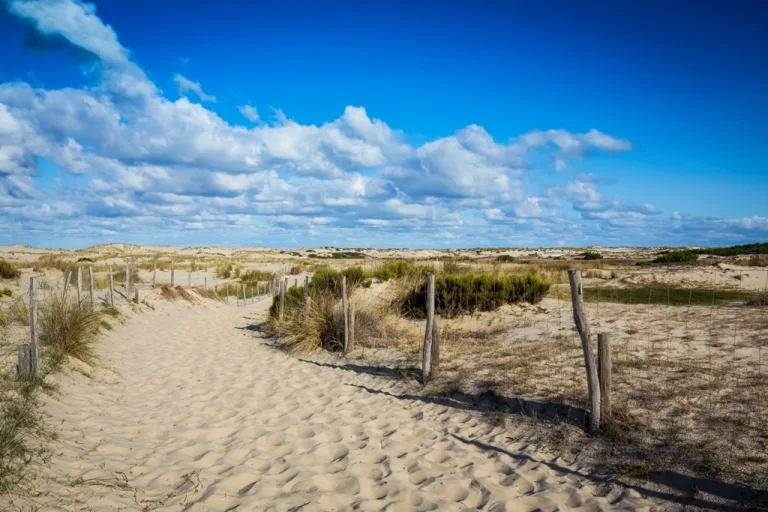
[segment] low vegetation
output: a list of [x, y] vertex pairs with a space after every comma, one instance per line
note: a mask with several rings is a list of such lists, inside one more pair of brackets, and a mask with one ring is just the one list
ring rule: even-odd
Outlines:
[[383, 282], [393, 279], [405, 277], [422, 277], [428, 272], [435, 272], [435, 268], [431, 265], [418, 265], [406, 260], [400, 260], [386, 263], [378, 267], [371, 273], [372, 277]]
[[495, 261], [503, 263], [510, 263], [515, 261], [515, 259], [513, 256], [506, 254], [498, 256], [495, 259]]
[[[435, 277], [435, 305], [436, 313], [446, 317], [453, 317], [464, 314], [470, 314], [476, 311], [493, 311], [503, 305], [521, 302], [537, 303], [546, 296], [551, 284], [535, 273], [496, 276], [489, 274], [439, 275]], [[400, 309], [403, 314], [409, 317], [423, 318], [426, 311], [426, 283], [421, 283], [410, 291], [401, 302]]]
[[4, 259], [0, 259], [0, 278], [7, 279], [16, 279], [20, 277], [21, 273], [16, 267], [16, 266]]
[[240, 282], [247, 284], [254, 284], [258, 282], [270, 282], [276, 275], [272, 272], [265, 271], [253, 269], [240, 274]]
[[75, 300], [52, 293], [45, 303], [41, 306], [38, 322], [38, 326], [41, 344], [49, 346], [54, 360], [69, 356], [76, 358], [87, 363], [91, 363], [95, 360], [94, 348], [101, 330], [110, 325], [103, 322], [103, 314], [99, 309], [89, 307], [84, 304], [80, 305]]
[[602, 260], [603, 258], [602, 254], [598, 252], [589, 252], [589, 251], [582, 254], [582, 259], [587, 260]]
[[184, 300], [188, 302], [194, 302], [194, 298], [187, 290], [180, 286], [176, 286], [174, 287], [167, 284], [161, 285], [161, 297], [166, 300], [171, 301], [175, 301], [180, 299]]
[[652, 261], [655, 263], [663, 263], [667, 264], [672, 263], [684, 263], [696, 261], [698, 260], [698, 256], [696, 252], [688, 250], [680, 250], [676, 251], [671, 251], [661, 254]]
[[0, 296], [12, 297], [13, 293], [11, 289], [7, 288], [3, 288], [5, 289], [0, 290]]
[[[604, 287], [584, 286], [584, 301], [593, 303], [600, 302], [645, 305], [696, 306], [721, 306], [731, 304], [738, 304], [759, 305], [760, 301], [765, 299], [766, 293], [752, 291], [719, 289], [699, 287], [695, 288], [663, 285], [637, 285], [626, 287]], [[560, 287], [554, 292], [554, 296], [562, 300], [570, 301], [570, 290], [566, 287]]]
[[304, 266], [300, 265], [295, 265], [291, 267], [290, 271], [290, 275], [298, 275], [304, 272], [305, 270]]
[[768, 242], [764, 243], [757, 243], [724, 247], [719, 247], [698, 249], [696, 252], [699, 254], [703, 254], [721, 256], [734, 256], [752, 254], [768, 254]]

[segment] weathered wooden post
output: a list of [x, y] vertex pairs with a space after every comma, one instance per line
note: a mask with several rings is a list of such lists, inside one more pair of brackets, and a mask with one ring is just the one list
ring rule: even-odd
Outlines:
[[188, 287], [191, 288], [192, 286], [192, 265], [191, 262], [188, 271]]
[[113, 275], [112, 268], [110, 265], [109, 270], [109, 288], [110, 306], [114, 308], [114, 300], [113, 279]]
[[600, 426], [600, 406], [601, 400], [599, 379], [594, 355], [590, 341], [590, 329], [588, 319], [584, 310], [583, 293], [583, 289], [581, 279], [581, 274], [579, 270], [569, 270], [568, 273], [570, 285], [574, 320], [580, 336], [585, 360], [590, 407], [590, 418], [589, 429], [592, 433], [598, 431]]
[[171, 259], [170, 262], [170, 286], [173, 287], [174, 285], [174, 266], [173, 259]]
[[82, 275], [81, 268], [77, 266], [76, 273], [77, 287], [77, 291], [78, 307], [82, 308], [81, 296], [82, 292]]
[[355, 323], [356, 317], [355, 304], [350, 302], [349, 307], [349, 343], [348, 350], [354, 346], [355, 342]]
[[67, 291], [69, 283], [71, 279], [71, 274], [72, 274], [71, 270], [70, 270], [66, 272], [63, 290], [62, 298], [66, 298]]
[[440, 350], [440, 315], [435, 315], [433, 322], [432, 342], [431, 357], [431, 363], [430, 376], [433, 377], [439, 372]]
[[601, 417], [607, 420], [611, 415], [611, 396], [612, 374], [612, 367], [610, 341], [610, 335], [607, 333], [598, 333], [598, 364], [601, 399]]
[[30, 375], [36, 379], [40, 377], [39, 353], [38, 342], [37, 320], [38, 316], [37, 285], [37, 278], [31, 276], [30, 280], [29, 297], [30, 331], [31, 343], [29, 350], [29, 361]]
[[229, 283], [226, 283], [226, 300], [228, 304], [229, 302]]
[[429, 379], [431, 372], [432, 342], [433, 338], [435, 288], [434, 273], [426, 273], [426, 289], [427, 295], [426, 299], [427, 319], [422, 357], [422, 381], [425, 382]]
[[247, 305], [246, 296], [246, 286], [244, 283], [242, 286], [242, 292], [243, 296], [244, 306]]
[[31, 363], [30, 359], [31, 355], [31, 349], [30, 344], [22, 344], [18, 346], [17, 374], [22, 377], [27, 378], [31, 376]]
[[153, 269], [152, 286], [153, 290], [156, 286], [156, 280], [157, 264], [157, 260], [154, 260], [153, 263]]
[[134, 287], [134, 302], [137, 304], [139, 304], [139, 294], [138, 287]]
[[284, 317], [285, 294], [285, 281], [281, 280], [280, 283], [280, 288], [279, 295], [280, 293], [279, 306], [279, 320], [282, 321]]
[[90, 304], [91, 310], [94, 306], [94, 283], [93, 270], [92, 266], [89, 266], [89, 284], [90, 300]]
[[207, 290], [207, 276], [204, 276], [204, 289]]
[[130, 290], [128, 290], [132, 293], [133, 292], [135, 287], [134, 283], [135, 279], [135, 259], [131, 257], [130, 262], [130, 278], [129, 282], [130, 286]]
[[308, 312], [310, 309], [311, 300], [310, 297], [310, 284], [309, 275], [305, 276], [304, 289], [304, 302], [305, 310]]
[[348, 350], [349, 346], [349, 315], [347, 295], [346, 276], [342, 274], [341, 278], [342, 290], [342, 310], [344, 321], [344, 330], [343, 349], [343, 353], [346, 354]]
[[124, 285], [126, 292], [126, 299], [130, 301], [130, 293], [131, 291], [130, 284], [132, 280], [130, 274], [130, 266], [129, 262], [125, 262], [125, 276]]

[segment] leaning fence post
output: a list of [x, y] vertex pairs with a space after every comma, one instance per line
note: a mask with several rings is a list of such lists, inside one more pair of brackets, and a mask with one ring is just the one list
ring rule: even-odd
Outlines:
[[66, 272], [63, 290], [62, 298], [66, 298], [66, 295], [72, 272], [70, 270]]
[[113, 275], [112, 268], [110, 265], [109, 270], [109, 282], [110, 306], [114, 308], [114, 301], [113, 280]]
[[344, 330], [343, 349], [343, 353], [346, 354], [348, 350], [349, 346], [349, 316], [347, 296], [346, 278], [345, 274], [341, 276], [342, 292], [342, 311], [344, 319]]
[[192, 286], [192, 264], [190, 264], [188, 271], [188, 287], [191, 288]]
[[77, 287], [77, 291], [78, 307], [82, 308], [81, 300], [82, 288], [82, 275], [81, 268], [77, 266], [76, 273]]
[[93, 270], [92, 266], [89, 266], [89, 283], [90, 301], [90, 305], [92, 309], [94, 305], [94, 283]]
[[437, 374], [439, 369], [440, 353], [440, 315], [434, 315], [433, 322], [432, 339], [430, 376], [433, 377]]
[[139, 292], [137, 287], [134, 287], [134, 302], [137, 304], [139, 304]]
[[574, 320], [580, 336], [585, 360], [590, 407], [590, 418], [589, 429], [592, 433], [600, 429], [600, 387], [597, 369], [593, 352], [590, 341], [590, 329], [588, 319], [584, 308], [583, 295], [583, 289], [581, 279], [581, 274], [579, 270], [568, 270], [568, 274], [570, 283]]
[[157, 262], [158, 261], [154, 260], [153, 265], [153, 269], [152, 286], [153, 290], [156, 286], [156, 278], [157, 266]]
[[170, 262], [170, 286], [173, 287], [174, 285], [174, 266], [173, 259], [171, 259]]
[[279, 320], [282, 321], [284, 317], [285, 292], [285, 281], [281, 279], [280, 283], [280, 287], [279, 296], [280, 294], [279, 303]]
[[426, 382], [429, 378], [431, 373], [431, 364], [432, 348], [433, 332], [434, 316], [435, 288], [434, 273], [426, 273], [426, 289], [427, 295], [426, 300], [427, 318], [422, 358], [422, 382]]
[[29, 297], [30, 331], [31, 339], [29, 363], [30, 373], [34, 378], [40, 378], [38, 339], [37, 321], [38, 313], [37, 288], [37, 278], [31, 276], [30, 280]]
[[610, 339], [609, 333], [598, 333], [598, 364], [601, 398], [601, 417], [607, 420], [611, 415], [611, 399], [612, 369]]
[[309, 275], [305, 275], [304, 290], [304, 304], [306, 311], [309, 311], [310, 307], [310, 284]]

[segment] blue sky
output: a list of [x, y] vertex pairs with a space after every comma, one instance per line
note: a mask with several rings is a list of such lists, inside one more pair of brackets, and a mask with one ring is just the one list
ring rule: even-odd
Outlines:
[[70, 0], [10, 1], [0, 18], [0, 242], [69, 247], [111, 242], [301, 246], [309, 245], [427, 247], [732, 244], [768, 239], [768, 158], [763, 147], [768, 110], [767, 11], [759, 2], [695, 3], [551, 2], [544, 6], [494, 2], [308, 2], [78, 2]]

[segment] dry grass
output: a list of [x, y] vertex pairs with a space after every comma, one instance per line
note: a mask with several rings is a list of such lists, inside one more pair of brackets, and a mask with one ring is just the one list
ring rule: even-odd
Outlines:
[[0, 259], [0, 278], [5, 279], [15, 279], [19, 278], [21, 274], [19, 270], [11, 263], [3, 259]]
[[23, 297], [19, 297], [13, 300], [1, 302], [0, 305], [0, 327], [5, 327], [14, 324], [29, 326], [29, 314], [28, 305], [26, 301]]
[[222, 297], [214, 289], [210, 288], [195, 288], [194, 290], [197, 295], [203, 298], [218, 301], [223, 301]]
[[51, 295], [41, 306], [38, 323], [41, 344], [49, 346], [60, 355], [67, 355], [88, 363], [93, 363], [95, 359], [94, 346], [98, 339], [101, 329], [105, 327], [102, 318], [102, 313], [98, 310], [90, 307], [84, 303], [79, 304], [67, 297], [63, 298], [56, 293]]
[[161, 297], [166, 300], [171, 301], [175, 301], [180, 299], [191, 303], [195, 302], [195, 297], [186, 290], [180, 286], [173, 287], [167, 284], [161, 286]]

